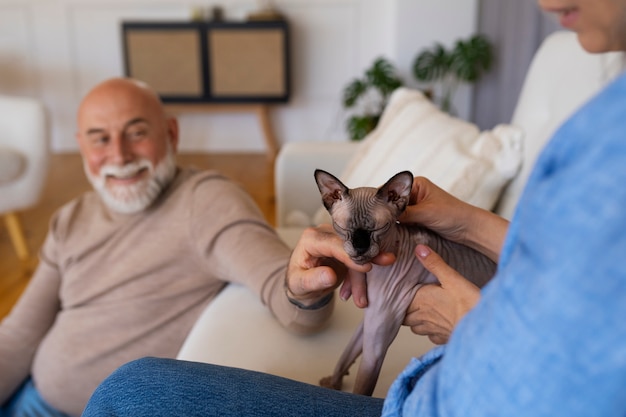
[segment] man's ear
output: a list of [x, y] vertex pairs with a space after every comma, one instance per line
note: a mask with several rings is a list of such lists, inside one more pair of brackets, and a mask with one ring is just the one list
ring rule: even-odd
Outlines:
[[396, 216], [399, 216], [406, 208], [408, 204], [413, 182], [413, 174], [408, 171], [404, 171], [395, 175], [377, 190], [377, 197], [394, 209]]
[[173, 117], [169, 117], [167, 120], [167, 128], [168, 136], [167, 140], [170, 142], [171, 148], [176, 153], [179, 141], [179, 127], [177, 118]]
[[341, 201], [349, 195], [349, 190], [341, 181], [331, 174], [325, 171], [319, 169], [315, 169], [314, 176], [321, 195], [323, 203], [326, 209], [330, 211], [332, 207], [337, 201]]

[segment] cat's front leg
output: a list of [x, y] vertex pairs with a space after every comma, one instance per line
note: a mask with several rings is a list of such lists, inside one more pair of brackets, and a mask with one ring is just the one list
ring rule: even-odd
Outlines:
[[364, 323], [362, 320], [357, 329], [354, 333], [336, 365], [332, 375], [322, 378], [319, 382], [321, 386], [338, 390], [342, 390], [343, 377], [348, 374], [350, 368], [361, 353], [363, 345], [363, 335]]
[[[356, 378], [353, 393], [363, 395], [372, 396], [388, 349], [398, 333], [403, 321], [405, 309], [399, 306], [391, 309], [387, 308], [380, 309], [375, 306], [371, 305], [365, 310], [363, 337], [363, 351]], [[389, 300], [392, 303], [397, 301]]]

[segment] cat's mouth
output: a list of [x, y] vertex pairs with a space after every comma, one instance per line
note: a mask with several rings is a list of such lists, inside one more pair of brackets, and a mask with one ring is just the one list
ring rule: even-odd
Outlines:
[[351, 258], [355, 263], [359, 265], [363, 265], [367, 263], [371, 262], [374, 257], [375, 256], [351, 256]]
[[358, 228], [351, 230], [342, 227], [334, 222], [335, 229], [344, 239], [344, 250], [356, 264], [362, 265], [371, 262], [373, 258], [377, 256], [380, 252], [380, 246], [379, 242], [381, 237], [389, 230], [391, 223], [385, 223], [382, 227], [375, 229], [366, 229]]
[[344, 248], [352, 260], [357, 264], [362, 265], [371, 262], [380, 252], [380, 246], [376, 241], [370, 240], [366, 247], [361, 247], [355, 246], [354, 241], [345, 241]]

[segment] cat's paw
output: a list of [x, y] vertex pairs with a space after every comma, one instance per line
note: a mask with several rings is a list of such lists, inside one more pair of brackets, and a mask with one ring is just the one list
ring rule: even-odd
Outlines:
[[332, 376], [328, 376], [323, 378], [319, 380], [319, 385], [323, 387], [332, 389], [337, 390], [341, 390], [342, 386], [342, 380], [340, 379], [337, 381], [333, 381], [333, 377]]

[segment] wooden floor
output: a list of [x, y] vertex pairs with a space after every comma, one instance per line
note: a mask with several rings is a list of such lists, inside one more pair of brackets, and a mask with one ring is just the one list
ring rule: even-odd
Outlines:
[[[91, 188], [83, 172], [81, 157], [77, 154], [56, 154], [52, 157], [47, 184], [40, 202], [35, 208], [19, 213], [29, 246], [35, 258], [38, 250], [42, 244], [47, 232], [49, 219], [56, 209], [76, 196]], [[209, 168], [216, 169], [241, 184], [254, 198], [269, 222], [273, 225], [275, 220], [274, 203], [273, 165], [264, 154], [241, 154], [178, 154], [178, 161], [180, 166], [193, 166], [203, 169]], [[3, 220], [0, 224], [0, 318], [6, 315], [25, 287], [32, 271], [36, 266], [36, 258], [28, 265], [21, 264], [18, 260], [9, 239], [5, 224]]]

